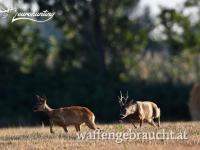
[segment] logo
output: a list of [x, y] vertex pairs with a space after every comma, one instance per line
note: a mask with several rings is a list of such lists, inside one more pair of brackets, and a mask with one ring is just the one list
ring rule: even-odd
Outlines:
[[16, 12], [16, 9], [7, 8], [9, 9], [5, 10], [7, 9], [0, 10], [0, 16], [1, 18], [5, 18], [8, 17], [8, 14], [14, 12]]
[[23, 20], [28, 20], [36, 22], [45, 22], [50, 20], [54, 17], [55, 13], [56, 12], [50, 12], [47, 10], [40, 12], [19, 12], [15, 9], [7, 8], [9, 9], [6, 9], [0, 10], [0, 17], [4, 17], [2, 18], [8, 17], [8, 15], [12, 13], [13, 14], [15, 15], [12, 18], [11, 24], [12, 23], [16, 21]]

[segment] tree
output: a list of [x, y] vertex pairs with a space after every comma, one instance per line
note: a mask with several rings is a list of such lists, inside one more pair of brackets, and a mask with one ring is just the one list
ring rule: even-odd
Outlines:
[[[144, 37], [149, 33], [141, 26], [140, 28], [141, 23], [137, 19], [133, 20], [129, 19], [130, 15], [138, 4], [139, 0], [122, 0], [112, 1], [102, 0], [104, 1], [96, 0], [89, 1], [85, 0], [55, 1], [51, 1], [37, 0], [38, 6], [39, 4], [40, 11], [44, 10], [55, 11], [56, 15], [54, 19], [57, 27], [61, 30], [64, 35], [64, 39], [62, 43], [64, 50], [60, 50], [60, 54], [66, 53], [61, 51], [68, 51], [70, 48], [73, 52], [76, 48], [76, 52], [82, 59], [78, 60], [82, 66], [88, 65], [84, 67], [98, 68], [97, 72], [102, 77], [100, 78], [105, 78], [107, 70], [109, 73], [109, 68], [113, 68], [113, 65], [118, 66], [122, 66], [118, 69], [123, 71], [123, 60], [121, 60], [121, 54], [125, 51], [130, 51], [127, 53], [134, 53], [140, 51], [141, 49], [146, 43], [147, 38]], [[24, 2], [32, 3], [32, 0], [28, 0]], [[97, 61], [98, 59], [98, 63], [93, 63]], [[117, 71], [116, 74], [120, 74]], [[62, 55], [63, 59], [65, 57]]]

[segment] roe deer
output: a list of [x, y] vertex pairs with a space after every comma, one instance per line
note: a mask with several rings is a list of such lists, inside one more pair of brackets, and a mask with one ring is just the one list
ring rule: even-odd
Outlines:
[[134, 102], [132, 99], [131, 101], [127, 103], [128, 95], [128, 90], [127, 92], [127, 96], [125, 97], [123, 97], [121, 91], [120, 92], [120, 98], [118, 95], [119, 102], [121, 109], [121, 120], [127, 117], [128, 116], [130, 116], [131, 122], [134, 126], [136, 128], [137, 128], [134, 123], [133, 120], [134, 119], [138, 119], [140, 123], [140, 128], [142, 127], [143, 123], [143, 121], [146, 121], [153, 126], [156, 126], [154, 122], [155, 118], [157, 121], [157, 125], [159, 128], [160, 124], [160, 108], [154, 103], [150, 101], [138, 101]]
[[38, 112], [39, 111], [44, 112], [48, 115], [50, 123], [50, 132], [53, 133], [54, 133], [53, 128], [53, 124], [55, 124], [62, 127], [66, 133], [68, 132], [67, 127], [67, 126], [72, 125], [74, 125], [76, 129], [77, 132], [80, 131], [80, 128], [83, 123], [85, 123], [89, 128], [94, 130], [98, 129], [95, 124], [95, 115], [89, 109], [85, 107], [77, 106], [66, 107], [55, 109], [50, 108], [46, 103], [47, 99], [46, 97], [41, 97], [37, 95], [36, 96], [38, 100], [38, 103], [35, 108], [34, 111], [34, 112]]

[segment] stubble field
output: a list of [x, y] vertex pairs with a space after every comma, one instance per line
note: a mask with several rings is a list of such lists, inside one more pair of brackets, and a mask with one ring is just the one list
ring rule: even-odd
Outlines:
[[[20, 150], [51, 149], [68, 149], [72, 150], [77, 149], [90, 150], [98, 149], [107, 150], [114, 149], [112, 150], [123, 149], [138, 149], [163, 150], [176, 149], [180, 150], [195, 149], [200, 150], [200, 122], [165, 122], [167, 123], [162, 123], [160, 128], [149, 126], [151, 125], [145, 124], [142, 129], [138, 128], [136, 129], [130, 124], [97, 124], [101, 131], [95, 132], [96, 137], [90, 137], [94, 131], [90, 130], [86, 125], [83, 125], [80, 134], [85, 135], [85, 139], [79, 139], [74, 127], [68, 127], [69, 132], [66, 134], [61, 127], [54, 127], [55, 134], [50, 134], [48, 127], [27, 127], [5, 128], [0, 128], [0, 149], [3, 150], [10, 149], [8, 150], [22, 149]], [[146, 136], [141, 134], [139, 139], [136, 139], [135, 135], [138, 133], [152, 133], [165, 132], [163, 131], [170, 132], [168, 131], [174, 132], [178, 139], [146, 139]], [[185, 131], [187, 139], [179, 139], [181, 135], [178, 133], [181, 133]], [[113, 136], [108, 140], [108, 133]], [[132, 133], [132, 139], [130, 139], [130, 135], [127, 134]], [[98, 132], [100, 136], [96, 136]], [[123, 133], [128, 135], [122, 135]], [[107, 133], [107, 137], [105, 136]]]

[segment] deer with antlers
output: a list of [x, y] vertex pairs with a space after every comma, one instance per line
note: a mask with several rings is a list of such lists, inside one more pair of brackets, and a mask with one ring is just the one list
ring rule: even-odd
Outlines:
[[54, 133], [53, 129], [53, 125], [55, 124], [62, 127], [66, 133], [68, 132], [67, 127], [67, 126], [72, 125], [74, 125], [76, 129], [77, 133], [79, 130], [80, 132], [81, 126], [84, 122], [89, 128], [94, 130], [98, 129], [95, 124], [95, 116], [92, 111], [85, 107], [77, 106], [66, 107], [55, 109], [50, 108], [47, 104], [47, 98], [45, 97], [41, 97], [37, 95], [36, 96], [38, 100], [38, 103], [35, 108], [34, 111], [35, 112], [39, 112], [37, 111], [44, 112], [48, 115], [50, 123], [50, 132], [53, 133]]
[[157, 126], [156, 125], [154, 121], [155, 120], [157, 120], [157, 125], [159, 128], [160, 124], [160, 108], [154, 103], [150, 101], [135, 101], [131, 100], [130, 102], [127, 102], [128, 98], [128, 90], [125, 98], [124, 96], [123, 98], [121, 90], [120, 92], [120, 98], [118, 95], [118, 98], [121, 110], [120, 110], [121, 112], [120, 117], [121, 115], [121, 120], [129, 116], [131, 121], [131, 122], [136, 129], [137, 127], [134, 123], [134, 119], [139, 120], [140, 124], [140, 129], [142, 126], [144, 121], [146, 121], [153, 126]]

